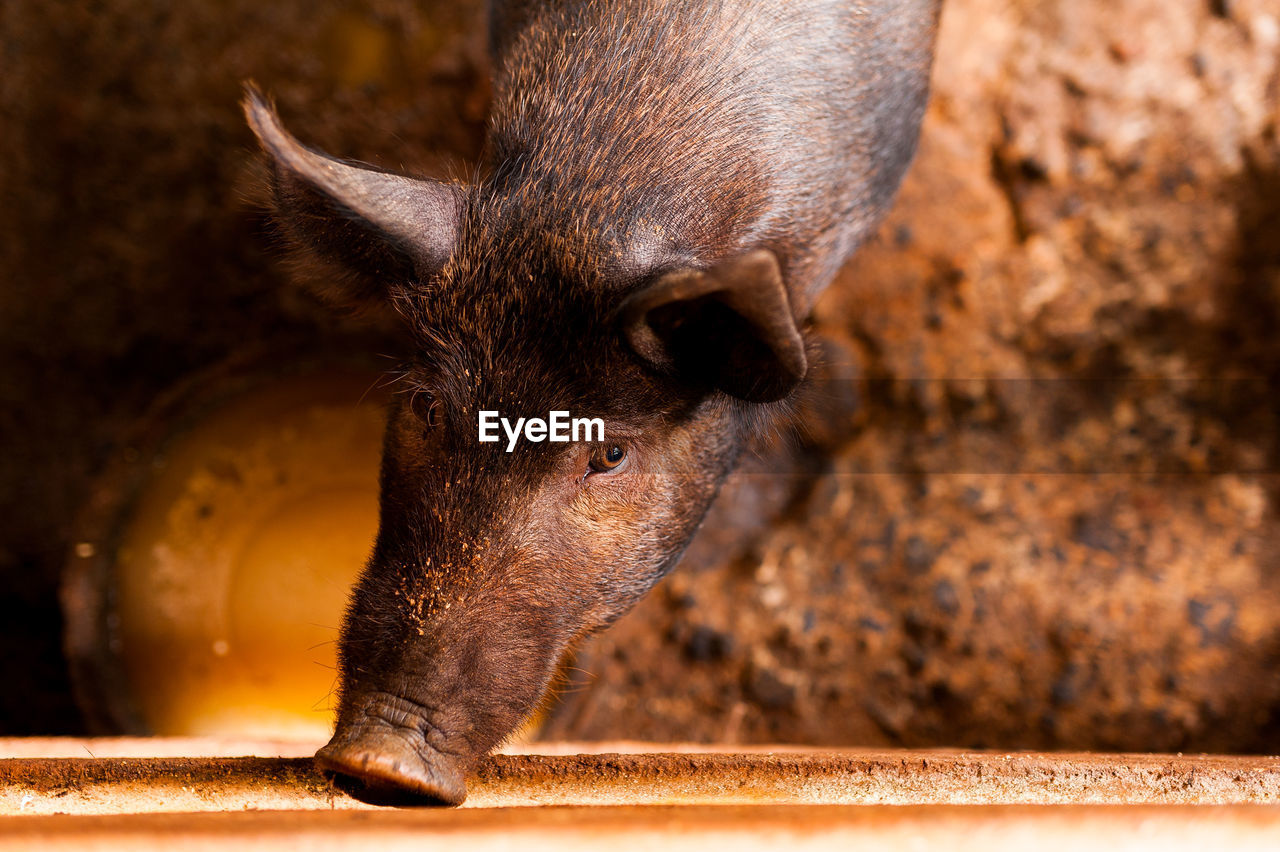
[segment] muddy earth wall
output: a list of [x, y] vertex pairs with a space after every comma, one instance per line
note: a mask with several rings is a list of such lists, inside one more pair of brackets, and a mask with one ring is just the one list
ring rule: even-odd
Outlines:
[[[793, 429], [761, 449], [732, 481], [678, 571], [632, 614], [584, 648], [544, 736], [820, 743], [1251, 751], [1280, 750], [1280, 585], [1276, 473], [1280, 466], [1280, 0], [1220, 2], [948, 0], [921, 153], [891, 218], [820, 303], [815, 319], [825, 353]], [[169, 385], [255, 341], [329, 340], [354, 327], [290, 284], [274, 258], [270, 228], [254, 208], [254, 148], [236, 107], [241, 79], [254, 78], [275, 94], [294, 132], [323, 149], [383, 165], [440, 174], [476, 156], [488, 97], [480, 13], [460, 2], [190, 3], [175, 7], [131, 0], [76, 5], [7, 0], [0, 16], [0, 583], [0, 734], [80, 730], [60, 652], [56, 581], [90, 483], [139, 413]]]

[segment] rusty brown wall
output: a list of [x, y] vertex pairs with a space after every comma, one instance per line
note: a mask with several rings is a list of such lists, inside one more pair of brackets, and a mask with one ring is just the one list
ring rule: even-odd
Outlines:
[[[1163, 3], [1149, 0], [948, 0], [922, 152], [891, 220], [818, 307], [827, 356], [796, 433], [765, 449], [730, 486], [680, 570], [634, 613], [588, 647], [547, 733], [560, 736], [1145, 749], [1280, 750], [1280, 550], [1275, 546], [1280, 357], [1280, 0]], [[240, 199], [252, 184], [249, 139], [234, 109], [240, 79], [253, 76], [276, 93], [296, 132], [325, 149], [391, 166], [439, 167], [475, 153], [486, 98], [478, 23], [469, 3], [191, 3], [176, 11], [130, 0], [56, 12], [33, 0], [0, 5], [0, 156], [0, 349], [1, 570], [10, 593], [0, 603], [0, 664], [12, 689], [0, 690], [0, 731], [71, 730], [76, 723], [57, 655], [55, 578], [86, 483], [131, 418], [168, 383], [254, 339], [327, 334], [342, 326], [281, 282], [261, 222]]]

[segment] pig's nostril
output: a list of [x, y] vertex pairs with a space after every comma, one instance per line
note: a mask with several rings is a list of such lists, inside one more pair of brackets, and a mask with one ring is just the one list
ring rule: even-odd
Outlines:
[[433, 753], [423, 754], [393, 730], [378, 730], [340, 742], [336, 739], [318, 752], [316, 758], [319, 765], [330, 773], [336, 786], [356, 798], [371, 804], [401, 806], [458, 805], [466, 798], [466, 788], [463, 774], [450, 756]]

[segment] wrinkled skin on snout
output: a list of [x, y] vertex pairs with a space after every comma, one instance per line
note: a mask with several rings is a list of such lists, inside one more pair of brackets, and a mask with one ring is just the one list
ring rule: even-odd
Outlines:
[[[316, 757], [349, 791], [370, 801], [460, 803], [468, 770], [534, 711], [566, 649], [622, 614], [674, 566], [743, 448], [792, 394], [810, 367], [802, 324], [814, 300], [882, 215], [911, 159], [926, 97], [938, 0], [713, 0], [540, 2], [493, 3], [494, 97], [483, 165], [471, 185], [412, 178], [329, 158], [296, 142], [256, 90], [246, 97], [246, 116], [272, 162], [275, 213], [285, 237], [322, 268], [326, 291], [340, 302], [394, 306], [408, 342], [384, 446], [379, 537], [341, 627], [339, 710], [335, 735]], [[477, 415], [483, 408], [513, 419], [560, 411], [605, 422], [603, 442], [480, 443]]]

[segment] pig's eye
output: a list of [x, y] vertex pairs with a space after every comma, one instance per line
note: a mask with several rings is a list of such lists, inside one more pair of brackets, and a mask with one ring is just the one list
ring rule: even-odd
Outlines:
[[594, 450], [589, 461], [590, 473], [606, 473], [615, 471], [623, 466], [627, 458], [627, 452], [625, 447], [619, 444], [603, 445]]
[[423, 391], [416, 391], [410, 399], [410, 408], [414, 415], [428, 428], [434, 428], [439, 422], [439, 402], [430, 393]]

